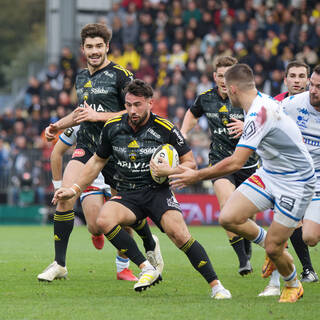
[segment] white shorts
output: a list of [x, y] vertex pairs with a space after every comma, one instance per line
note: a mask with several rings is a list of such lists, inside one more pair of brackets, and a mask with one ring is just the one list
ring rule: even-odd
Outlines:
[[103, 175], [100, 172], [98, 176], [95, 180], [94, 180], [92, 184], [84, 190], [80, 196], [80, 201], [82, 202], [85, 197], [92, 194], [100, 194], [104, 195], [105, 198], [110, 197], [111, 197], [111, 189], [109, 185], [105, 184]]
[[314, 176], [306, 181], [289, 181], [285, 179], [285, 176], [274, 175], [268, 173], [261, 167], [250, 177], [240, 185], [237, 189], [253, 203], [259, 210], [263, 211], [270, 208], [273, 208], [275, 221], [287, 227], [292, 228], [296, 227], [300, 220], [302, 219], [313, 196], [316, 179]]
[[320, 224], [320, 175], [317, 175], [317, 179], [315, 191], [311, 201], [305, 213], [304, 218], [305, 219], [307, 219], [317, 223], [318, 224]]

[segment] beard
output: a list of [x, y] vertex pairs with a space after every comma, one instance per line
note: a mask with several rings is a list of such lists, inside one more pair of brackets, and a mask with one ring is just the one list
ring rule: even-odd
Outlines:
[[133, 126], [138, 127], [145, 121], [148, 115], [148, 112], [145, 112], [144, 114], [136, 119], [133, 120], [131, 115], [129, 118], [130, 122]]
[[320, 109], [320, 99], [315, 96], [311, 94], [310, 95], [310, 104], [314, 107]]
[[87, 60], [88, 65], [89, 65], [94, 68], [97, 69], [103, 65], [105, 63], [106, 59], [106, 55], [105, 55], [101, 56], [101, 58], [100, 63], [96, 64], [94, 64], [90, 63], [90, 56]]

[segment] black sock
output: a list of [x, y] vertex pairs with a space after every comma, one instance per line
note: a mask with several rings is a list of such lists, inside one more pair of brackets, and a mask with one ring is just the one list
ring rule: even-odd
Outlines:
[[248, 257], [245, 250], [245, 246], [243, 237], [238, 236], [234, 236], [233, 238], [229, 240], [230, 243], [236, 253], [237, 254], [240, 266], [240, 268], [246, 266], [248, 259]]
[[123, 253], [134, 263], [138, 266], [142, 263], [147, 260], [140, 251], [134, 239], [123, 229], [122, 229], [120, 225], [116, 225], [111, 231], [104, 235], [106, 236], [106, 237], [112, 244], [114, 246], [122, 253]]
[[248, 258], [248, 260], [250, 260], [252, 255], [252, 245], [251, 241], [246, 239], [247, 238], [242, 239], [244, 240], [244, 244], [245, 252]]
[[74, 213], [73, 209], [68, 211], [62, 212], [56, 211], [54, 215], [54, 229], [55, 251], [55, 260], [60, 266], [65, 266], [66, 262], [66, 254], [69, 238], [71, 233], [73, 229], [74, 221]]
[[304, 242], [302, 238], [302, 226], [297, 229], [296, 228], [290, 238], [291, 242], [298, 257], [303, 267], [303, 270], [308, 269], [312, 271], [314, 271], [311, 260], [308, 247]]
[[195, 240], [191, 237], [188, 242], [183, 245], [180, 249], [181, 250], [186, 254], [189, 260], [193, 266], [205, 279], [208, 283], [212, 282], [213, 280], [217, 280], [218, 278], [213, 268], [209, 258], [205, 250], [201, 245], [200, 243]]
[[144, 219], [137, 222], [137, 223], [131, 226], [136, 232], [139, 235], [143, 242], [143, 246], [144, 246], [146, 252], [149, 251], [153, 251], [155, 248], [156, 243], [155, 242], [152, 236], [152, 234], [149, 226], [146, 219]]

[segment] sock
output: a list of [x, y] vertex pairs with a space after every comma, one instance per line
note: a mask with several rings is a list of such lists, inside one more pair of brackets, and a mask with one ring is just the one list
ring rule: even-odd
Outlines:
[[280, 275], [278, 271], [279, 270], [274, 270], [271, 275], [270, 278], [269, 285], [271, 286], [275, 286], [280, 287]]
[[145, 261], [147, 260], [139, 250], [137, 245], [134, 239], [123, 229], [122, 229], [120, 225], [116, 225], [111, 231], [104, 235], [106, 236], [106, 237], [112, 244], [114, 246], [122, 253], [123, 253], [133, 262], [138, 266]]
[[185, 253], [193, 266], [205, 279], [208, 283], [212, 282], [213, 280], [217, 280], [218, 278], [213, 268], [209, 258], [206, 252], [199, 242], [198, 242], [191, 237], [188, 242], [187, 242], [179, 249], [181, 250]]
[[253, 242], [264, 248], [265, 246], [264, 242], [265, 242], [266, 235], [267, 233], [262, 227], [258, 226], [259, 228], [259, 232], [258, 236], [254, 239], [251, 241]]
[[55, 251], [55, 261], [60, 265], [64, 267], [66, 264], [66, 254], [69, 238], [71, 233], [73, 229], [74, 221], [74, 213], [73, 209], [68, 211], [62, 212], [56, 211], [54, 215], [54, 229]]
[[293, 271], [290, 275], [286, 277], [282, 276], [282, 277], [285, 282], [285, 286], [290, 287], [298, 287], [298, 282], [297, 278], [296, 269], [294, 265], [294, 269]]
[[243, 239], [244, 241], [244, 246], [246, 254], [248, 258], [248, 260], [250, 260], [252, 255], [252, 246], [251, 241], [245, 238]]
[[145, 219], [138, 221], [136, 224], [132, 225], [132, 227], [140, 237], [142, 239], [144, 248], [145, 248], [146, 253], [148, 251], [153, 251], [155, 248], [156, 243], [155, 242], [152, 236], [152, 234], [149, 226], [146, 219]]
[[248, 259], [245, 249], [244, 238], [239, 236], [235, 236], [231, 239], [228, 240], [236, 253], [237, 254], [240, 266], [241, 267], [245, 267], [247, 263]]
[[308, 247], [304, 242], [302, 239], [302, 226], [297, 229], [296, 228], [290, 238], [291, 242], [298, 257], [303, 267], [303, 270], [310, 269], [308, 270], [314, 271], [311, 260]]
[[116, 265], [117, 273], [118, 273], [124, 270], [124, 269], [128, 269], [129, 267], [129, 263], [130, 263], [128, 258], [123, 258], [117, 255], [116, 258]]

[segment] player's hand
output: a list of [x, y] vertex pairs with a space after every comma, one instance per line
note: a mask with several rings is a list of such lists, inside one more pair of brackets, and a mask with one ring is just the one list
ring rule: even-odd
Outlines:
[[185, 166], [179, 165], [178, 168], [184, 172], [176, 174], [169, 175], [170, 183], [171, 186], [177, 189], [181, 189], [187, 186], [195, 183], [198, 182], [198, 171]]
[[86, 101], [84, 101], [84, 107], [78, 107], [74, 110], [73, 119], [77, 124], [78, 124], [85, 121], [94, 122], [96, 122], [97, 121], [96, 112], [90, 107]]
[[151, 158], [150, 165], [150, 169], [151, 169], [154, 176], [161, 177], [166, 177], [172, 172], [172, 168], [170, 167], [168, 163], [165, 159], [159, 158], [159, 162], [158, 164], [152, 159]]
[[243, 121], [240, 120], [235, 118], [231, 118], [232, 121], [234, 121], [227, 124], [228, 130], [229, 135], [231, 135], [233, 140], [234, 139], [238, 138], [242, 135], [243, 131], [244, 124]]
[[52, 200], [52, 202], [55, 206], [56, 205], [58, 201], [63, 200], [67, 200], [73, 198], [75, 196], [75, 192], [70, 188], [61, 187], [56, 191]]
[[52, 141], [55, 137], [56, 135], [59, 131], [59, 129], [57, 125], [55, 124], [50, 124], [47, 128], [46, 126], [45, 132], [45, 136], [47, 141]]

